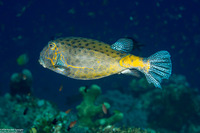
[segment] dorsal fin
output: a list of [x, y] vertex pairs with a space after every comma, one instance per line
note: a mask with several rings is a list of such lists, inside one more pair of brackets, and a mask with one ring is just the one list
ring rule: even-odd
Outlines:
[[120, 39], [115, 42], [115, 43], [111, 45], [111, 48], [114, 50], [119, 51], [123, 53], [130, 53], [132, 51], [133, 47], [133, 43], [132, 39], [126, 38], [120, 38]]

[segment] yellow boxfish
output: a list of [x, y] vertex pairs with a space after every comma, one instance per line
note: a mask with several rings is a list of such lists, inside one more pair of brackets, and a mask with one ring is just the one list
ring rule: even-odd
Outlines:
[[49, 69], [66, 76], [71, 78], [83, 80], [90, 80], [102, 78], [110, 75], [117, 74], [124, 74], [135, 75], [135, 69], [145, 74], [146, 78], [149, 83], [153, 83], [156, 87], [161, 88], [160, 84], [163, 79], [167, 79], [171, 76], [172, 67], [170, 55], [167, 51], [160, 51], [147, 58], [140, 57], [130, 54], [133, 47], [133, 43], [131, 39], [126, 38], [122, 38], [118, 40], [118, 41], [111, 45], [105, 43], [97, 40], [79, 37], [68, 37], [64, 38], [59, 38], [49, 42], [47, 46], [41, 51], [39, 61], [42, 66]]

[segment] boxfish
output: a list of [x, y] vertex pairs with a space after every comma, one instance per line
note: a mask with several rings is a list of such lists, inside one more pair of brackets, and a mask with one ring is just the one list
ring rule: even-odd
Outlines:
[[90, 80], [97, 79], [109, 76], [115, 74], [124, 74], [136, 76], [136, 71], [140, 71], [145, 75], [148, 82], [154, 84], [155, 87], [162, 88], [161, 83], [163, 79], [169, 79], [172, 69], [172, 65], [169, 52], [165, 51], [165, 50], [157, 52], [149, 57], [145, 58], [137, 56], [130, 54], [131, 51], [134, 46], [134, 42], [130, 39], [126, 38], [121, 38], [111, 45], [97, 40], [79, 37], [67, 37], [65, 38], [60, 38], [53, 40], [49, 41], [47, 45], [43, 49], [40, 54], [39, 62], [42, 66], [58, 73], [74, 79], [85, 80]]

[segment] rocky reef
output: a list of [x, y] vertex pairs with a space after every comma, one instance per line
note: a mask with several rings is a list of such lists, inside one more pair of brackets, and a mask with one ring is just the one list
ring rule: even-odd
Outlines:
[[123, 113], [124, 117], [122, 121], [116, 124], [129, 127], [136, 127], [151, 128], [163, 133], [200, 133], [200, 127], [199, 125], [200, 121], [200, 93], [198, 89], [190, 87], [190, 86], [186, 79], [183, 75], [177, 75], [173, 74], [169, 81], [163, 81], [163, 90], [155, 88], [147, 82], [145, 78], [138, 79], [134, 79], [130, 82], [129, 87], [126, 92], [121, 92], [117, 90], [108, 91], [98, 99], [101, 101], [109, 102], [111, 106], [110, 111], [112, 112], [117, 110]]
[[163, 89], [158, 89], [153, 86], [148, 84], [145, 78], [137, 79], [133, 79], [129, 84], [129, 88], [122, 89], [124, 91], [116, 90], [109, 90], [105, 93], [101, 95], [101, 87], [97, 85], [92, 85], [88, 87], [84, 86], [80, 87], [79, 90], [83, 98], [80, 104], [76, 106], [76, 112], [68, 111], [70, 112], [63, 112], [58, 109], [56, 105], [48, 101], [34, 97], [32, 94], [32, 74], [26, 69], [20, 73], [16, 73], [12, 75], [10, 84], [11, 92], [6, 94], [0, 98], [0, 116], [1, 120], [0, 124], [0, 128], [13, 129], [22, 129], [28, 133], [34, 133], [38, 132], [45, 133], [68, 133], [66, 132], [75, 133], [122, 133], [120, 132], [129, 133], [154, 133], [158, 132], [165, 133], [200, 133], [200, 94], [198, 88], [191, 88], [185, 77], [181, 75], [174, 75], [167, 81], [163, 81]]
[[[12, 96], [10, 94], [6, 94], [4, 97], [0, 97], [0, 116], [1, 120], [0, 124], [0, 128], [13, 129], [22, 129], [26, 133], [32, 132], [32, 130], [36, 130], [39, 133], [61, 133], [68, 132], [67, 130], [70, 123], [76, 120], [77, 120], [77, 118], [75, 114], [71, 112], [72, 113], [66, 113], [61, 111], [53, 104], [48, 101], [39, 99], [32, 96], [22, 96], [18, 95]], [[79, 132], [81, 133], [85, 133], [86, 129], [78, 126], [78, 121], [77, 124], [72, 128], [71, 128], [70, 132], [75, 133]]]

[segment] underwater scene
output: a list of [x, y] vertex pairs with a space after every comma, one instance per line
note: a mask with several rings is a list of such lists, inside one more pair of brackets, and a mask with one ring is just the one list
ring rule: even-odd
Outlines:
[[0, 133], [200, 133], [200, 84], [199, 80], [200, 70], [200, 7], [200, 0], [183, 0], [179, 1], [171, 0], [60, 0], [53, 1], [33, 0], [22, 0], [18, 1], [10, 0], [0, 0], [0, 54], [1, 58], [0, 79]]

